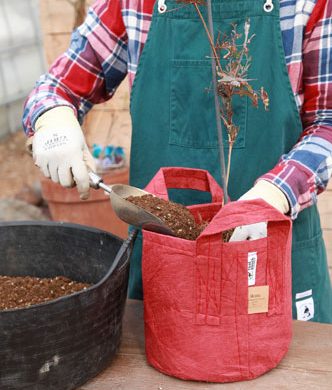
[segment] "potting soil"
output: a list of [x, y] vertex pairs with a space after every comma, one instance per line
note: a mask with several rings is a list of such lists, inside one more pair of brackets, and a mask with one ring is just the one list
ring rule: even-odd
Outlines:
[[200, 223], [196, 223], [194, 217], [186, 207], [180, 204], [162, 199], [151, 195], [145, 195], [141, 196], [131, 196], [125, 199], [140, 207], [161, 219], [174, 233], [178, 237], [190, 240], [194, 240], [197, 238], [207, 225], [207, 222], [203, 221]]
[[[131, 196], [125, 199], [140, 207], [161, 219], [174, 233], [178, 237], [190, 240], [196, 240], [208, 224], [208, 221], [201, 221], [198, 224], [188, 208], [180, 204], [162, 199], [152, 195], [144, 195], [142, 196]], [[222, 233], [223, 242], [228, 242], [232, 235], [234, 229], [230, 229]]]
[[65, 277], [61, 276], [53, 278], [40, 278], [27, 276], [21, 277], [0, 276], [0, 310], [17, 309], [49, 301], [59, 297], [71, 294], [82, 290], [88, 288], [91, 284], [82, 283], [73, 281]]

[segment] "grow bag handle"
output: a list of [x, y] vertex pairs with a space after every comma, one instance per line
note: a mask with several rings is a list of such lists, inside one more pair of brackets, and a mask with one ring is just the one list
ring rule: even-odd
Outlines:
[[169, 200], [167, 188], [186, 189], [190, 189], [204, 191], [211, 193], [213, 203], [223, 201], [223, 191], [219, 185], [207, 170], [190, 168], [176, 167], [161, 167], [159, 170], [146, 187], [145, 190], [165, 200]]
[[205, 237], [220, 233], [227, 230], [240, 226], [263, 222], [284, 222], [289, 225], [289, 229], [291, 225], [290, 218], [281, 213], [266, 202], [260, 199], [255, 200], [247, 200], [231, 202], [226, 205], [217, 213], [208, 226], [197, 240], [206, 238]]

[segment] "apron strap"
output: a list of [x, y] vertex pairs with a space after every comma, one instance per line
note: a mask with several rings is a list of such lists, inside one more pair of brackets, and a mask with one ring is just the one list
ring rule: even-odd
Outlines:
[[150, 182], [145, 188], [145, 190], [165, 200], [168, 200], [168, 188], [185, 189], [190, 189], [210, 192], [212, 197], [212, 203], [223, 201], [223, 191], [219, 185], [208, 171], [201, 169], [197, 169], [178, 167], [168, 167], [166, 168], [160, 168], [159, 170]]

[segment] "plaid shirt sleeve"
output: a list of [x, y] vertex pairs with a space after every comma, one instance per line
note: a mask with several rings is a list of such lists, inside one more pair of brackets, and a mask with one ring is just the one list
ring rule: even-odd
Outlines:
[[40, 115], [51, 108], [62, 105], [72, 107], [81, 123], [84, 116], [94, 104], [103, 102], [111, 98], [117, 87], [125, 77], [127, 73], [127, 36], [122, 17], [120, 0], [97, 0], [89, 10], [86, 20], [78, 29], [73, 32], [69, 49], [54, 62], [48, 73], [42, 76], [37, 83], [35, 88], [30, 94], [25, 104], [23, 118], [23, 126], [27, 135], [33, 135], [34, 124]]
[[[317, 195], [325, 189], [332, 174], [332, 0], [318, 0], [315, 5], [305, 28], [302, 29], [303, 38], [302, 55], [299, 59], [299, 51], [293, 49], [287, 65], [294, 91], [302, 73], [302, 84], [295, 95], [301, 115], [304, 130], [298, 142], [289, 153], [282, 156], [279, 162], [271, 171], [259, 178], [269, 181], [279, 187], [287, 197], [291, 208], [291, 216], [294, 220], [300, 211], [316, 202]], [[292, 33], [295, 35], [301, 31], [295, 31], [302, 24], [295, 21]], [[292, 81], [292, 75], [296, 76]], [[287, 30], [282, 32], [287, 34]]]

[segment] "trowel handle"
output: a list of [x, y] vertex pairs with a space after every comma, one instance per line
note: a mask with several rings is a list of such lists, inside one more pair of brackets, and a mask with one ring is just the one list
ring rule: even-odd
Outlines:
[[103, 183], [103, 179], [93, 172], [89, 172], [90, 186], [95, 189], [97, 189], [101, 188], [105, 191], [110, 194], [112, 192], [112, 188], [108, 186]]

